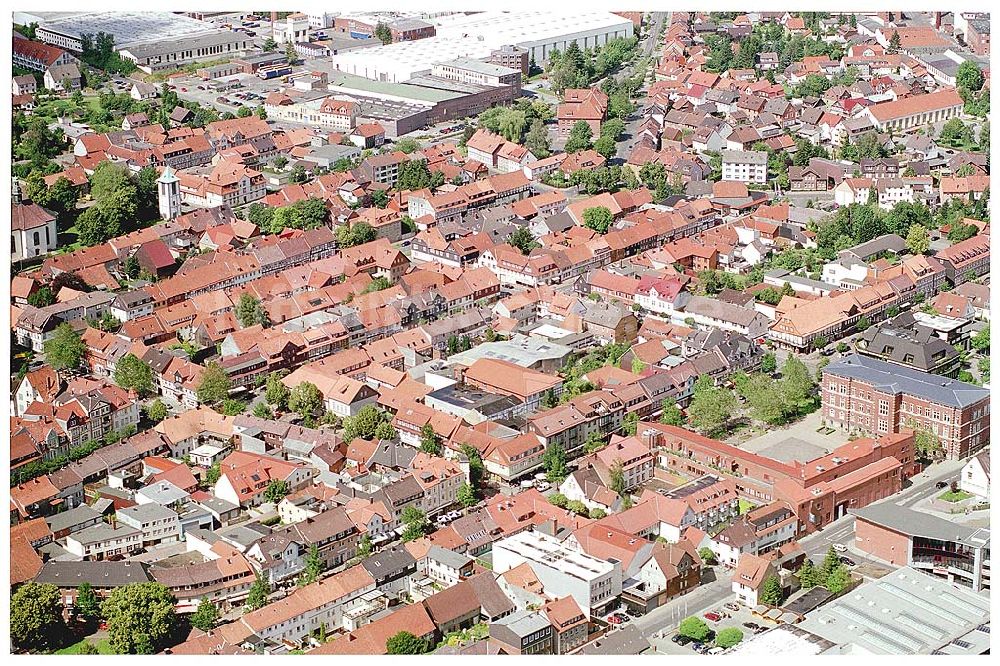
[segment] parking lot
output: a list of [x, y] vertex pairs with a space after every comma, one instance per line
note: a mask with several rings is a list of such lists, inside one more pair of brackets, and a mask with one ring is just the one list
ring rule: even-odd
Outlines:
[[[733, 626], [743, 632], [744, 641], [755, 634], [771, 628], [773, 624], [753, 615], [749, 608], [735, 602], [730, 602], [716, 606], [699, 616], [716, 635], [722, 630]], [[710, 643], [699, 643], [678, 635], [675, 630], [661, 635], [657, 635], [651, 638], [657, 652], [663, 654], [683, 655], [704, 654], [712, 650]], [[712, 619], [717, 615], [719, 619]]]

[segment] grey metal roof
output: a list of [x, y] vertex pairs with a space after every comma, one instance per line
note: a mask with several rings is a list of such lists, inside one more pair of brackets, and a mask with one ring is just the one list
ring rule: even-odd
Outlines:
[[862, 519], [909, 535], [945, 541], [952, 541], [978, 547], [989, 545], [990, 532], [988, 529], [970, 527], [943, 519], [927, 513], [917, 511], [888, 502], [882, 502], [849, 512]]
[[100, 520], [102, 514], [88, 505], [82, 505], [67, 511], [54, 514], [45, 519], [51, 531], [55, 533], [92, 520]]
[[96, 588], [111, 588], [136, 583], [152, 581], [145, 564], [125, 562], [91, 561], [68, 562], [64, 561], [52, 561], [45, 563], [36, 577], [35, 582], [53, 584], [61, 588], [75, 588], [86, 581]]
[[428, 558], [436, 561], [456, 569], [460, 569], [473, 561], [473, 558], [432, 544], [428, 552]]
[[[841, 645], [848, 645], [870, 654], [930, 654], [956, 643], [990, 620], [990, 598], [908, 567], [904, 567], [878, 580], [864, 584], [812, 612], [798, 627]], [[969, 645], [962, 654], [977, 654], [982, 652], [980, 640], [965, 642]]]
[[824, 373], [865, 381], [871, 384], [880, 391], [891, 393], [903, 393], [955, 408], [963, 408], [989, 398], [989, 390], [975, 385], [919, 371], [856, 354], [853, 354], [830, 364], [825, 368]]
[[147, 503], [117, 510], [119, 517], [124, 516], [136, 519], [141, 523], [157, 520], [167, 520], [177, 517], [177, 513], [166, 507], [153, 503]]

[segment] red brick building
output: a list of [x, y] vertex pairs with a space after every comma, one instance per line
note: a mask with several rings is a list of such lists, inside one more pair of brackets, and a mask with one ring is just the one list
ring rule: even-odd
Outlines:
[[595, 138], [600, 136], [601, 124], [606, 117], [609, 103], [608, 96], [598, 88], [586, 88], [584, 89], [568, 89], [564, 91], [564, 102], [558, 106], [557, 117], [559, 133], [568, 136], [576, 123], [580, 121], [587, 122], [590, 127]]
[[660, 448], [659, 466], [687, 475], [710, 473], [731, 475], [741, 496], [759, 503], [786, 501], [798, 517], [798, 534], [812, 532], [846, 514], [849, 509], [860, 508], [900, 491], [903, 481], [920, 469], [915, 460], [913, 432], [887, 434], [877, 439], [860, 439], [848, 442], [826, 455], [809, 461], [782, 462], [705, 437], [675, 426], [643, 422], [638, 429], [650, 446]]
[[882, 435], [913, 426], [929, 429], [940, 441], [948, 458], [965, 458], [984, 448], [989, 442], [989, 390], [974, 385], [859, 355], [852, 355], [828, 365], [824, 370], [822, 385], [822, 414], [825, 421], [850, 431]]
[[851, 512], [855, 517], [855, 545], [860, 550], [898, 567], [907, 566], [970, 588], [974, 591], [988, 590], [990, 586], [989, 542], [990, 529], [966, 526], [928, 514], [890, 503], [881, 503]]

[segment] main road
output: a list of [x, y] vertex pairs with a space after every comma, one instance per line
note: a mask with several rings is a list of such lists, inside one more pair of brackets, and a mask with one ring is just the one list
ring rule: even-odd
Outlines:
[[[669, 27], [672, 17], [672, 12], [651, 12], [649, 28], [640, 55], [615, 76], [616, 81], [620, 81], [633, 75], [636, 64], [652, 56], [659, 43], [660, 33], [664, 26]], [[645, 92], [636, 100], [638, 109], [626, 122], [625, 132], [621, 139], [616, 145], [616, 160], [624, 164], [627, 159], [634, 145], [638, 128], [642, 120], [641, 110], [645, 100]], [[643, 90], [647, 87], [644, 81]]]

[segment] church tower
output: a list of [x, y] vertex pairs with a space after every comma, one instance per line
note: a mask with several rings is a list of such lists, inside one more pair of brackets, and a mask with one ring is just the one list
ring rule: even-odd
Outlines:
[[181, 201], [179, 185], [179, 180], [171, 167], [166, 166], [157, 181], [158, 192], [159, 212], [163, 220], [175, 220], [181, 213]]

